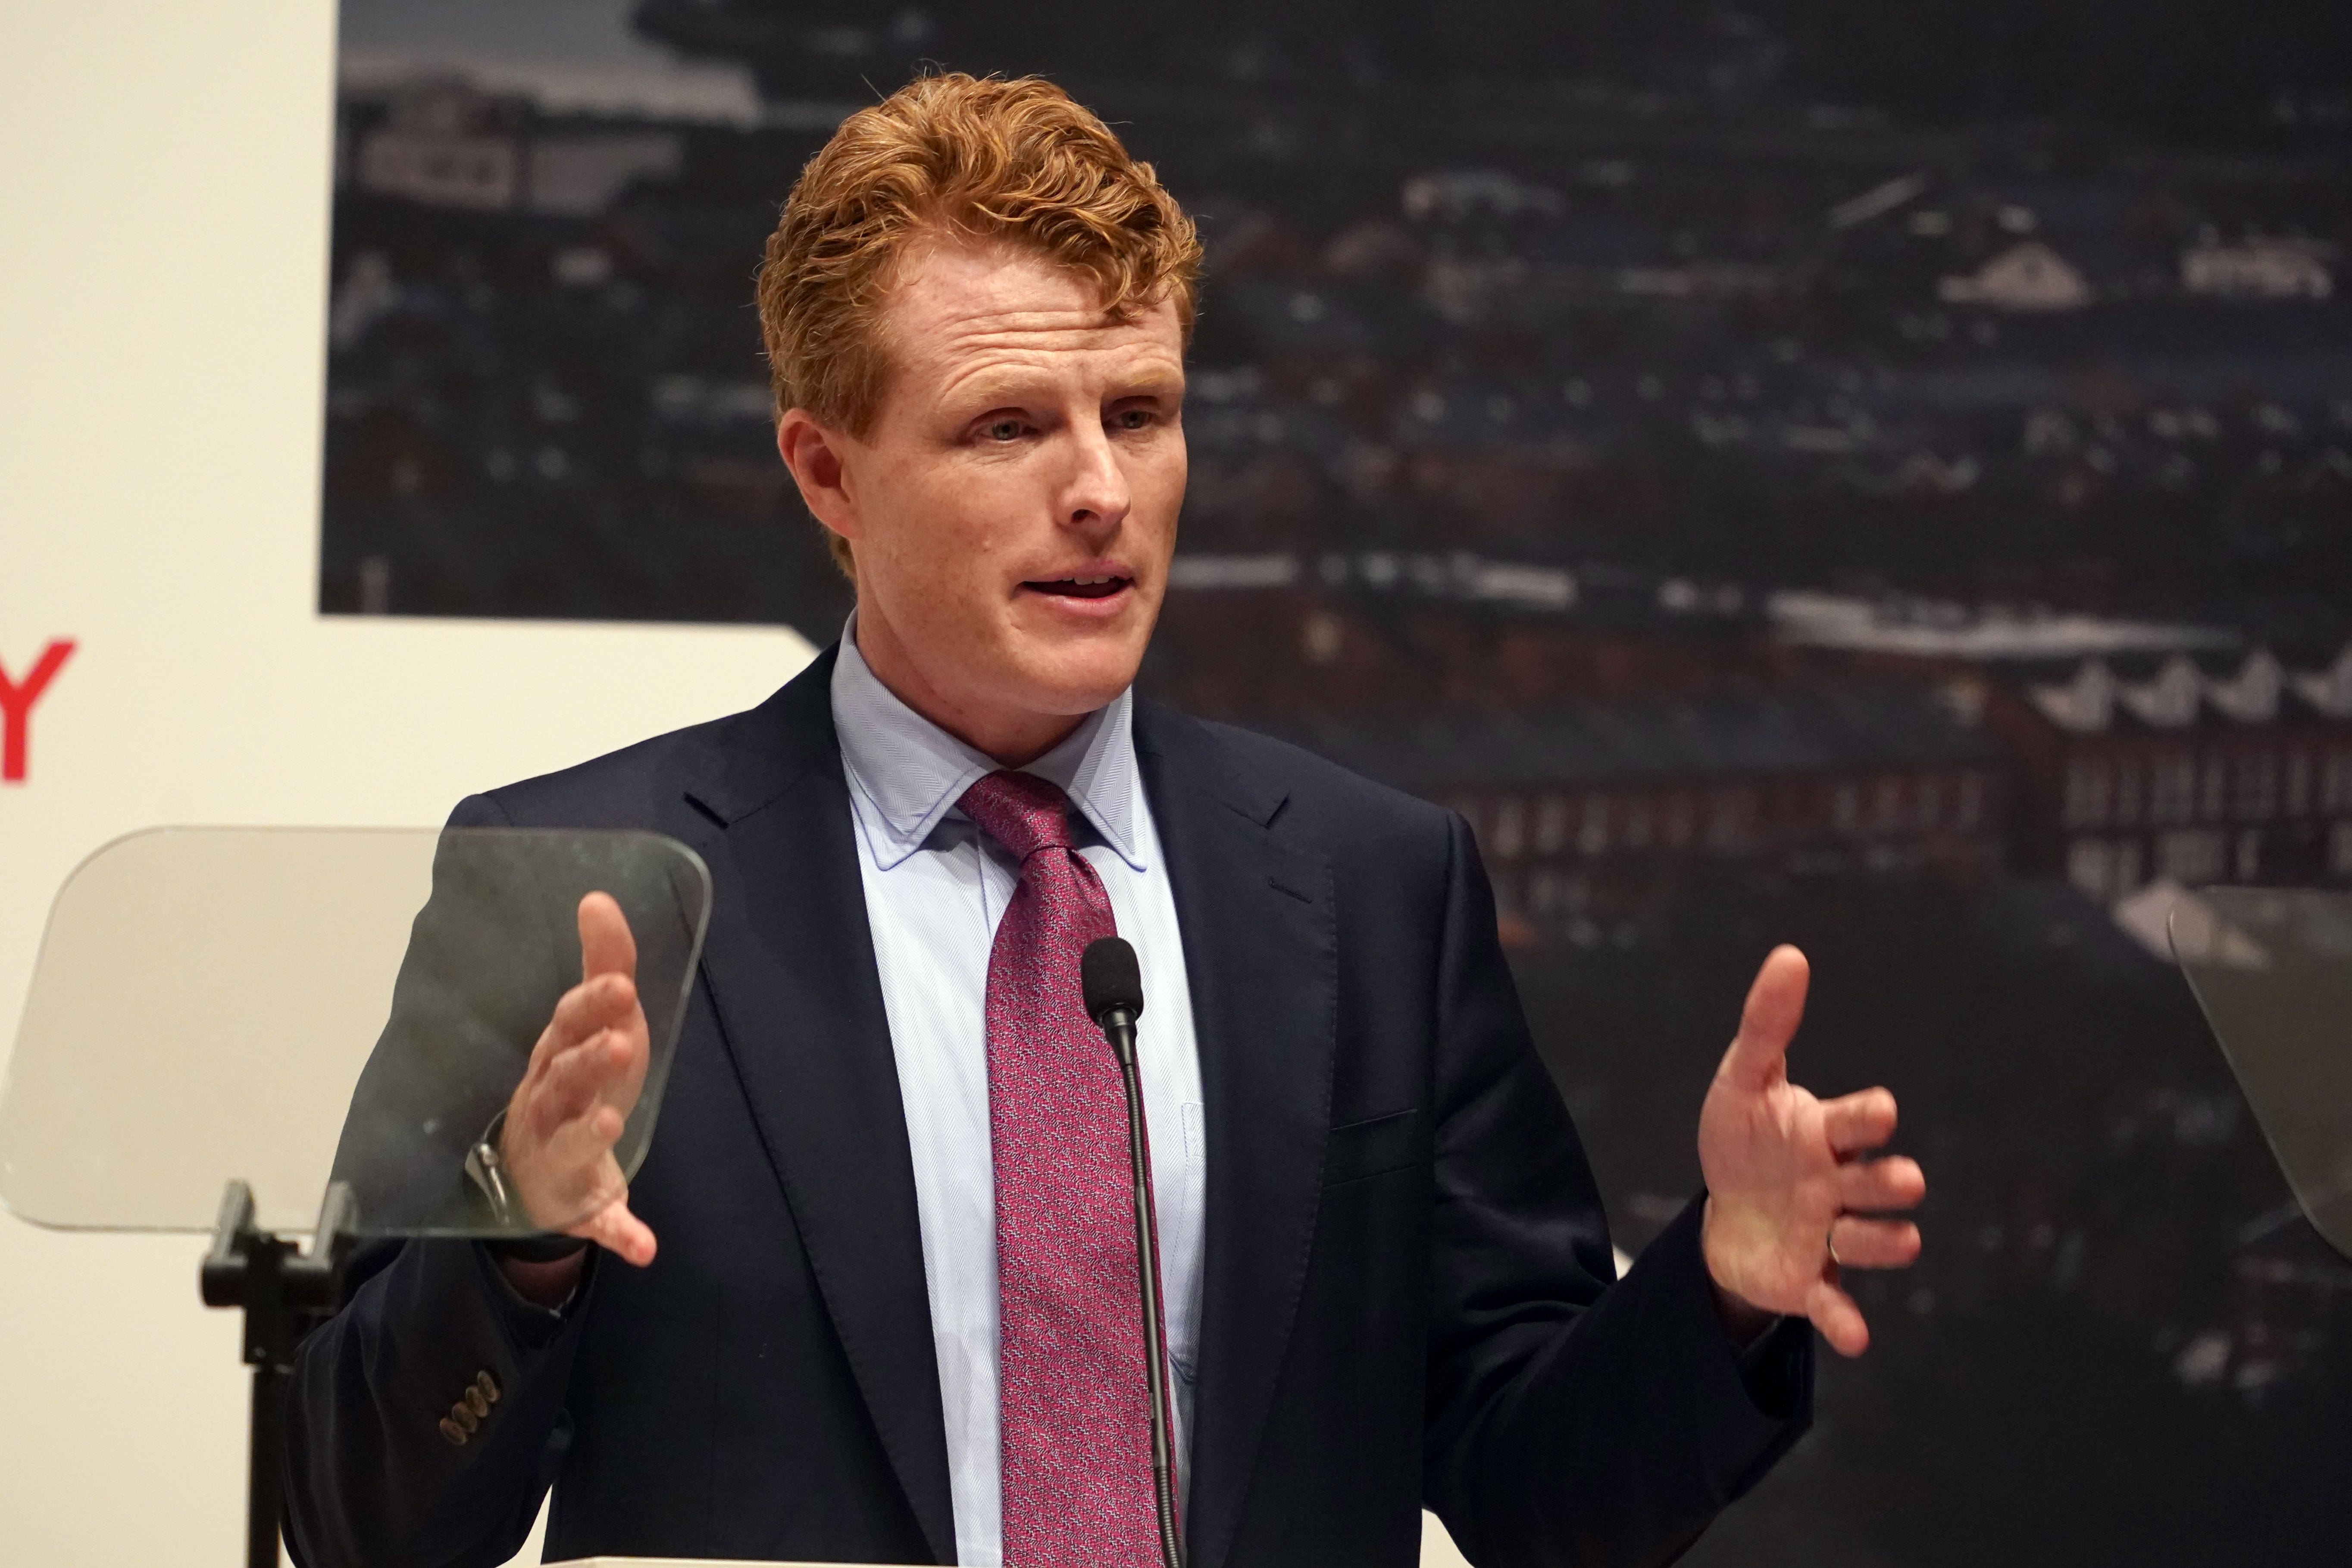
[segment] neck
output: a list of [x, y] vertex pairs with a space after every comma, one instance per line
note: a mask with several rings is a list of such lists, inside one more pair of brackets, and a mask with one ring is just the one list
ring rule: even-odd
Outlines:
[[1086, 716], [1031, 712], [1004, 706], [957, 700], [928, 679], [884, 620], [860, 608], [856, 626], [856, 649], [873, 674], [893, 695], [919, 715], [1005, 768], [1020, 768], [1047, 752], [1076, 731]]

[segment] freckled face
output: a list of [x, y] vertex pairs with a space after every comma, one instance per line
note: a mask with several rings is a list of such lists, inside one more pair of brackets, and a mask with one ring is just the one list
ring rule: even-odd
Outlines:
[[865, 439], [842, 439], [844, 510], [834, 524], [853, 540], [857, 562], [861, 649], [902, 696], [974, 742], [1022, 720], [1060, 729], [1112, 699], [1134, 679], [1161, 603], [1188, 471], [1180, 413], [1184, 385], [1181, 331], [1172, 303], [1107, 323], [1087, 281], [1033, 253], [1008, 246], [933, 248], [914, 259], [885, 303], [884, 341], [891, 369], [876, 422]]

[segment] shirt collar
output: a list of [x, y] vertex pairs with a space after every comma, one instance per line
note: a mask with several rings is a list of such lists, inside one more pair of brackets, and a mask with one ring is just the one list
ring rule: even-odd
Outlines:
[[[994, 762], [912, 710], [876, 677], [857, 648], [854, 612], [842, 634], [830, 689], [834, 719], [850, 783], [866, 807], [878, 868], [888, 871], [925, 844], [972, 783], [998, 767]], [[1063, 742], [1022, 769], [1061, 786], [1105, 842], [1139, 872], [1144, 870], [1136, 832], [1139, 773], [1132, 740], [1132, 688], [1087, 717]]]

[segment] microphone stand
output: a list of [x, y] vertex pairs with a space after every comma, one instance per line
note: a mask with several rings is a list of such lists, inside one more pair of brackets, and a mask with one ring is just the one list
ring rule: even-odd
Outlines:
[[1154, 1205], [1136, 1042], [1136, 1019], [1140, 1008], [1121, 1000], [1108, 1005], [1097, 1016], [1118, 1060], [1125, 1090], [1141, 1310], [1146, 1352], [1151, 1457], [1161, 1568], [1184, 1568], [1184, 1554], [1178, 1524], [1174, 1488], [1173, 1440], [1167, 1382], [1167, 1356]]

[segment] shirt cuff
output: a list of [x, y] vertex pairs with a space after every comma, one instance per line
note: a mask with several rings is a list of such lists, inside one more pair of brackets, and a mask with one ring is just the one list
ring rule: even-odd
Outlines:
[[528, 1352], [547, 1348], [562, 1332], [586, 1292], [596, 1265], [594, 1246], [590, 1247], [578, 1279], [562, 1302], [551, 1308], [532, 1301], [521, 1295], [500, 1266], [498, 1254], [489, 1243], [478, 1242], [473, 1248], [498, 1305], [499, 1316], [519, 1350]]

